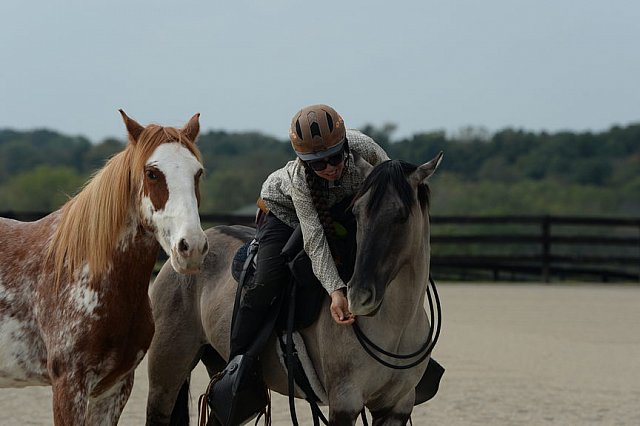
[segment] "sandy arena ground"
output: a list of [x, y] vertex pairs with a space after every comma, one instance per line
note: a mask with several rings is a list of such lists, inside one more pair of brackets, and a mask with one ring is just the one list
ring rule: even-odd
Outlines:
[[[434, 355], [447, 369], [438, 394], [435, 399], [416, 408], [413, 415], [413, 425], [640, 425], [640, 285], [603, 285], [441, 284], [439, 288], [443, 305], [443, 331]], [[0, 389], [0, 425], [51, 425], [50, 389], [45, 386], [22, 389]], [[144, 361], [136, 372], [135, 388], [120, 421], [122, 425], [144, 425], [147, 384], [146, 365]], [[274, 425], [288, 425], [290, 421], [286, 398], [274, 396]], [[205, 370], [199, 367], [195, 372], [192, 401], [195, 408], [198, 395], [206, 386]], [[299, 424], [311, 424], [306, 405], [298, 404]]]

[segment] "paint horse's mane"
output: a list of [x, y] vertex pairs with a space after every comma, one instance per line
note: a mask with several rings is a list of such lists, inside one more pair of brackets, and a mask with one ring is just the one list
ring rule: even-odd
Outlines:
[[[413, 190], [407, 180], [407, 176], [416, 170], [417, 166], [402, 160], [388, 160], [376, 166], [366, 178], [360, 190], [353, 200], [356, 200], [367, 192], [371, 190], [371, 195], [366, 206], [368, 212], [377, 211], [387, 198], [386, 193], [390, 187], [394, 188], [398, 195], [404, 210], [404, 217], [408, 217], [414, 202]], [[418, 200], [422, 209], [424, 209], [429, 205], [430, 191], [427, 183], [419, 184], [418, 191]]]
[[146, 161], [158, 146], [167, 142], [179, 142], [193, 153], [200, 162], [201, 157], [197, 146], [178, 129], [153, 124], [146, 127], [135, 141], [130, 137], [129, 143], [125, 149], [111, 158], [102, 169], [97, 171], [77, 195], [67, 202], [61, 209], [61, 216], [56, 230], [49, 245], [48, 258], [53, 261], [56, 289], [60, 284], [66, 271], [69, 279], [86, 262], [93, 277], [98, 277], [109, 268], [111, 259], [121, 233], [127, 224], [135, 198], [142, 189], [140, 183]]

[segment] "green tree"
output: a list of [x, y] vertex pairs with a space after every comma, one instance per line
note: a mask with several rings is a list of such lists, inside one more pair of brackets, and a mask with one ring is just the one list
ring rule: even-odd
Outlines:
[[125, 148], [125, 144], [121, 141], [113, 138], [109, 138], [102, 141], [101, 143], [92, 145], [89, 149], [85, 151], [82, 160], [82, 166], [81, 170], [84, 172], [91, 172], [103, 167], [108, 159]]
[[38, 211], [42, 212], [56, 210], [78, 191], [85, 179], [72, 168], [68, 167], [54, 167], [46, 165], [42, 165], [16, 176], [0, 187], [0, 196], [1, 210], [28, 211]]
[[371, 124], [367, 124], [360, 129], [359, 130], [370, 137], [379, 145], [386, 151], [388, 151], [390, 147], [392, 134], [397, 130], [397, 125], [393, 123], [386, 123], [380, 127], [375, 126]]

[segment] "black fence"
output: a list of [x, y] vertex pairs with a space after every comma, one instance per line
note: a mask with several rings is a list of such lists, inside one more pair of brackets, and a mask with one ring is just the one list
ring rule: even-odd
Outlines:
[[483, 279], [534, 280], [548, 282], [553, 280], [608, 281], [640, 281], [640, 219], [539, 216], [501, 216], [497, 217], [432, 217], [432, 273], [464, 279]]
[[[538, 216], [434, 216], [432, 220], [431, 230], [432, 234], [432, 273], [436, 279], [539, 281], [546, 282], [566, 280], [575, 281], [613, 282], [617, 281], [640, 282], [640, 218], [605, 218]], [[224, 214], [201, 214], [203, 228], [218, 224], [236, 224], [253, 225], [254, 216]], [[36, 220], [46, 213], [25, 213], [3, 212], [0, 216], [23, 220]]]

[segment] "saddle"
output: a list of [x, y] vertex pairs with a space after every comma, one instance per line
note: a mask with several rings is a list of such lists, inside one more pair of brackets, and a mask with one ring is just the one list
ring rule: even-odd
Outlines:
[[[283, 255], [290, 259], [289, 266], [298, 289], [294, 302], [296, 309], [293, 330], [297, 331], [309, 326], [318, 318], [322, 306], [327, 296], [326, 291], [312, 271], [311, 262], [308, 256], [302, 248], [302, 234], [298, 226], [283, 250]], [[232, 263], [232, 275], [236, 281], [243, 286], [253, 286], [257, 261], [257, 249], [258, 243], [255, 239], [245, 243], [237, 250]], [[280, 332], [285, 330], [287, 325], [287, 309], [280, 309], [275, 326], [275, 330]], [[289, 306], [291, 299], [291, 293], [286, 291], [281, 306]]]

